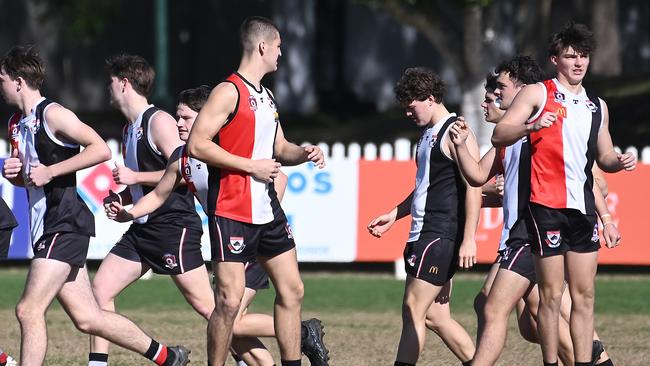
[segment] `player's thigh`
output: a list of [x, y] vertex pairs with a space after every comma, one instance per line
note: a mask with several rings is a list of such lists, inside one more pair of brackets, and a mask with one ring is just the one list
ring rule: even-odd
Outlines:
[[210, 283], [210, 279], [206, 268], [204, 265], [181, 274], [171, 276], [173, 281], [190, 304], [195, 308], [203, 313], [211, 313], [214, 307], [214, 294]]
[[214, 272], [215, 288], [214, 294], [216, 299], [229, 300], [235, 300], [239, 303], [243, 297], [245, 286], [245, 272], [244, 263], [240, 262], [227, 262], [213, 261], [212, 267]]
[[586, 291], [593, 291], [595, 277], [597, 268], [598, 252], [580, 253], [571, 251], [566, 253], [566, 264], [567, 278], [569, 286], [569, 290], [572, 297], [577, 293], [582, 293]]
[[72, 268], [69, 264], [57, 260], [41, 259], [32, 259], [27, 277], [25, 287], [20, 303], [38, 308], [43, 311], [46, 309], [67, 280]]
[[89, 321], [99, 316], [100, 310], [92, 291], [90, 282], [86, 267], [81, 268], [73, 268], [69, 281], [64, 284], [57, 297], [62, 306], [66, 312], [75, 322], [82, 321]]
[[488, 295], [490, 291], [500, 266], [498, 262], [493, 264], [492, 264], [487, 274], [486, 278], [480, 291], [480, 292], [486, 296]]
[[[403, 301], [406, 309], [418, 317], [427, 315], [430, 308], [442, 290], [444, 286], [438, 286], [424, 280], [413, 277], [408, 275], [406, 280], [404, 297]], [[448, 310], [448, 302], [446, 303], [437, 303], [441, 306], [434, 307], [432, 311], [439, 311], [443, 313]]]
[[92, 289], [99, 302], [110, 300], [116, 297], [122, 290], [141, 277], [150, 268], [140, 262], [129, 260], [112, 253], [109, 253], [104, 259], [93, 279], [92, 285]]
[[498, 272], [496, 276], [486, 303], [486, 314], [502, 314], [507, 316], [515, 307], [517, 303], [524, 296], [531, 285], [529, 280], [519, 274], [509, 270], [501, 268]]
[[303, 286], [298, 267], [297, 256], [295, 248], [291, 249], [273, 257], [259, 257], [258, 259], [268, 274], [276, 289], [277, 293], [281, 295], [288, 294], [297, 294], [302, 298]]

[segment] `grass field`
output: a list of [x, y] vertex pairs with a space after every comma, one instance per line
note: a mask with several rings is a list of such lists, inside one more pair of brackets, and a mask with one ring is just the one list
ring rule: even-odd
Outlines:
[[[320, 273], [310, 273], [303, 276], [306, 292], [304, 304], [304, 317], [320, 317], [325, 325], [326, 341], [331, 353], [331, 365], [392, 365], [401, 328], [400, 307], [403, 283], [388, 276]], [[616, 365], [650, 365], [650, 275], [599, 275], [597, 283], [596, 327]], [[186, 303], [168, 278], [156, 276], [148, 281], [139, 281], [125, 291], [117, 300], [118, 310], [133, 320], [160, 341], [172, 344], [182, 343], [192, 349], [192, 365], [206, 364], [205, 345], [205, 323]], [[84, 365], [87, 361], [87, 337], [77, 331], [56, 302], [48, 313], [49, 350], [45, 365]], [[22, 269], [0, 270], [0, 345], [13, 355], [19, 353], [19, 328], [12, 309], [22, 292], [26, 271]], [[472, 306], [473, 299], [482, 284], [483, 274], [458, 274], [455, 280], [452, 308], [456, 318], [473, 337], [476, 331], [476, 321]], [[512, 316], [507, 344], [498, 365], [540, 365], [541, 361], [539, 347], [525, 342], [518, 333]], [[419, 365], [456, 365], [460, 364], [433, 333], [429, 332], [424, 353]], [[148, 365], [143, 358], [113, 346], [110, 357], [111, 365]], [[271, 312], [273, 300], [273, 290], [259, 292], [251, 310], [255, 312]], [[269, 347], [280, 364], [274, 339], [264, 339]]]

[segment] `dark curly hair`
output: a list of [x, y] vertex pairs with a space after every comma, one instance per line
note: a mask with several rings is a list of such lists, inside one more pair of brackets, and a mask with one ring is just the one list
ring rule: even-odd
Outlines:
[[155, 71], [143, 57], [135, 55], [125, 54], [117, 54], [119, 55], [114, 55], [105, 60], [110, 75], [120, 79], [124, 78], [128, 79], [136, 92], [141, 95], [147, 97], [150, 95], [153, 88], [155, 77]]
[[0, 60], [0, 69], [14, 81], [20, 76], [28, 86], [34, 89], [40, 89], [45, 77], [45, 66], [36, 49], [32, 46], [22, 46], [18, 45], [11, 48], [7, 54]]
[[570, 22], [565, 25], [563, 29], [551, 36], [548, 51], [550, 56], [559, 56], [564, 49], [571, 47], [579, 54], [584, 55], [589, 55], [596, 49], [596, 44], [591, 31], [590, 31], [586, 25]]
[[423, 67], [416, 67], [406, 69], [400, 79], [396, 84], [394, 90], [398, 101], [402, 106], [406, 106], [415, 100], [420, 101], [426, 100], [429, 96], [433, 96], [434, 100], [438, 103], [443, 103], [446, 88], [445, 84], [439, 76], [430, 69]]
[[211, 91], [211, 88], [206, 85], [201, 85], [201, 86], [184, 90], [179, 93], [178, 104], [184, 104], [194, 111], [199, 112], [206, 102], [208, 98]]
[[533, 57], [525, 55], [517, 55], [511, 59], [501, 63], [495, 68], [495, 72], [497, 75], [503, 72], [507, 72], [510, 78], [516, 85], [529, 84], [533, 84], [543, 80], [544, 78], [544, 73]]

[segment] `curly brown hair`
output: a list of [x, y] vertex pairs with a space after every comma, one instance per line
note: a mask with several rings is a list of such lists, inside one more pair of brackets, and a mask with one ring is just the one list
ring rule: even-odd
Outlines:
[[445, 84], [439, 76], [431, 70], [425, 67], [416, 67], [406, 69], [394, 88], [395, 94], [398, 101], [402, 106], [407, 106], [414, 101], [424, 101], [432, 95], [436, 103], [443, 103], [446, 88]]

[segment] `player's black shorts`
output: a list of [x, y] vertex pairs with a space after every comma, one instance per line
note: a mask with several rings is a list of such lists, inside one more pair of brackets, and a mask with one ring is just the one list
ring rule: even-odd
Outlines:
[[42, 236], [32, 244], [34, 258], [52, 259], [67, 263], [74, 267], [82, 268], [85, 265], [88, 251], [90, 238], [88, 235], [69, 232], [63, 232], [61, 233], [54, 233], [46, 234]]
[[575, 209], [554, 209], [531, 202], [526, 220], [533, 254], [544, 257], [562, 254], [568, 251], [586, 253], [598, 251], [600, 247], [596, 215], [586, 215]]
[[8, 227], [10, 228], [6, 228], [0, 229], [0, 260], [6, 259], [8, 255], [10, 244], [13, 228], [14, 227]]
[[194, 228], [187, 228], [172, 224], [151, 223], [139, 224], [133, 223], [110, 252], [125, 259], [145, 264], [152, 268], [154, 273], [172, 275], [179, 275], [204, 265], [204, 260], [201, 253], [201, 241], [202, 231]]
[[407, 242], [403, 255], [405, 264], [406, 273], [411, 276], [425, 281], [437, 286], [442, 286], [453, 277], [457, 269], [458, 263], [458, 250], [456, 242], [453, 240], [444, 238], [428, 239], [421, 238], [416, 241], [411, 242]]
[[268, 289], [269, 287], [269, 279], [268, 275], [262, 265], [256, 261], [245, 263], [245, 274], [246, 280], [245, 287], [255, 290]]
[[[255, 290], [268, 289], [269, 287], [269, 279], [268, 275], [261, 264], [256, 261], [245, 263], [245, 287]], [[213, 276], [213, 283], [214, 281], [214, 274]]]
[[209, 226], [213, 261], [222, 262], [240, 262], [244, 263], [254, 261], [258, 256], [267, 257], [274, 257], [295, 248], [293, 236], [285, 215], [281, 210], [276, 210], [274, 220], [265, 224], [251, 224], [219, 216], [212, 216], [209, 220]]
[[536, 278], [533, 258], [530, 245], [520, 245], [518, 246], [508, 247], [500, 252], [499, 264], [500, 268], [508, 270], [518, 274], [527, 279], [532, 283], [536, 283]]

